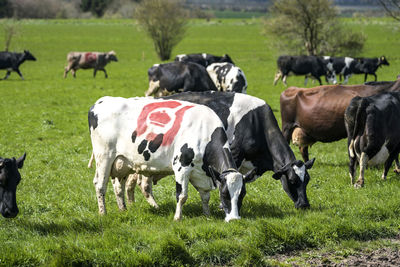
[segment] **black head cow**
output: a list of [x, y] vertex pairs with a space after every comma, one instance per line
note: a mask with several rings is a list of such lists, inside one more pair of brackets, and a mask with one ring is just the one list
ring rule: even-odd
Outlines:
[[17, 159], [13, 158], [0, 158], [0, 212], [4, 218], [12, 218], [16, 217], [19, 211], [16, 200], [16, 190], [21, 178], [20, 174], [18, 170], [22, 168], [26, 155], [26, 154]]

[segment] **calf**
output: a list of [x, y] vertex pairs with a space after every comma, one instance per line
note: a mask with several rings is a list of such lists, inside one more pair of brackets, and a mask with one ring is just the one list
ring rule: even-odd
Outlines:
[[2, 79], [7, 79], [11, 73], [11, 71], [14, 71], [18, 73], [22, 80], [24, 80], [24, 78], [22, 74], [19, 69], [19, 67], [23, 62], [27, 60], [36, 61], [36, 59], [29, 51], [25, 50], [24, 51], [23, 53], [7, 52], [0, 52], [0, 69], [7, 69], [7, 71], [6, 76]]
[[365, 74], [364, 83], [365, 81], [366, 83], [368, 74], [373, 75], [375, 79], [374, 81], [377, 81], [377, 76], [375, 72], [376, 72], [379, 67], [385, 65], [389, 66], [390, 65], [385, 56], [381, 56], [380, 58], [357, 58], [358, 63], [357, 66], [354, 71], [355, 74]]
[[[273, 178], [281, 181], [284, 190], [293, 202], [296, 208], [308, 208], [309, 204], [306, 192], [306, 188], [310, 178], [307, 170], [312, 167], [314, 160], [304, 163], [296, 158], [290, 147], [282, 135], [274, 115], [269, 105], [262, 100], [248, 95], [236, 93], [212, 92], [188, 92], [165, 97], [163, 99], [178, 100], [183, 100], [207, 106], [215, 112], [223, 123], [226, 130], [233, 158], [242, 173], [246, 173], [256, 167], [255, 177], [259, 177], [269, 170], [273, 172]], [[134, 189], [137, 179], [144, 194], [147, 200], [152, 206], [157, 207], [156, 203], [153, 197], [151, 188], [152, 182], [157, 182], [158, 177], [140, 177], [137, 175], [133, 175], [128, 178], [127, 187], [128, 199], [130, 202], [134, 200]]]
[[227, 62], [233, 64], [234, 64], [231, 58], [226, 54], [222, 56], [222, 57], [204, 53], [198, 54], [184, 54], [178, 55], [175, 57], [175, 61], [187, 62], [191, 62], [199, 64], [207, 68], [210, 64], [214, 63], [218, 63]]
[[328, 74], [326, 63], [322, 58], [315, 56], [289, 56], [285, 55], [279, 57], [277, 61], [278, 71], [275, 76], [273, 84], [276, 85], [280, 78], [286, 87], [287, 85], [286, 80], [289, 75], [304, 75], [306, 76], [304, 85], [305, 84], [306, 86], [308, 77], [316, 79], [322, 85], [320, 77]]
[[22, 168], [26, 155], [26, 154], [17, 159], [13, 158], [0, 158], [0, 212], [4, 218], [12, 218], [16, 217], [19, 211], [16, 200], [16, 190], [21, 178], [20, 174], [18, 170]]
[[114, 61], [118, 61], [115, 51], [111, 51], [106, 53], [94, 52], [72, 52], [68, 53], [67, 58], [67, 65], [64, 72], [64, 78], [66, 78], [69, 71], [72, 71], [73, 77], [76, 78], [76, 73], [77, 69], [94, 69], [93, 77], [96, 77], [96, 73], [99, 69], [104, 72], [106, 79], [108, 76], [105, 67], [109, 62]]
[[341, 81], [342, 75], [344, 78], [344, 80], [343, 84], [347, 84], [349, 79], [353, 73], [356, 73], [356, 69], [358, 68], [358, 61], [353, 58], [349, 57], [333, 57], [325, 56], [324, 59], [327, 63], [327, 68], [329, 72], [330, 75], [327, 75], [327, 77], [328, 81], [334, 84], [337, 84], [337, 75], [339, 75]]
[[240, 68], [236, 66], [231, 63], [213, 63], [207, 67], [207, 72], [219, 91], [227, 91], [227, 92], [231, 91], [235, 92], [246, 93], [247, 85], [247, 81], [245, 76], [243, 72]]
[[397, 159], [400, 151], [400, 92], [389, 92], [367, 97], [356, 97], [352, 99], [345, 112], [345, 123], [348, 136], [349, 169], [351, 178], [351, 183], [354, 184], [355, 168], [358, 161], [360, 168], [360, 175], [354, 187], [362, 187], [364, 184], [364, 171], [368, 164], [373, 165], [384, 163], [384, 170], [382, 175], [382, 179], [386, 179], [388, 171], [395, 159], [396, 161], [396, 172], [400, 171]]
[[165, 176], [175, 174], [177, 205], [174, 220], [180, 220], [182, 215], [182, 207], [188, 196], [188, 181], [199, 191], [202, 200], [204, 213], [209, 214], [208, 204], [211, 190], [219, 183], [220, 196], [226, 215], [225, 220], [239, 219], [239, 212], [245, 192], [245, 182], [251, 180], [251, 174], [247, 177], [238, 172], [229, 147], [228, 140], [222, 123], [212, 110], [204, 106], [182, 101], [170, 100], [156, 100], [152, 98], [132, 98], [104, 97], [99, 99], [89, 111], [89, 125], [94, 157], [96, 161], [96, 172], [94, 181], [100, 214], [105, 214], [105, 195], [109, 176], [113, 177], [113, 184], [118, 204], [120, 209], [125, 209], [124, 194], [124, 189], [126, 178], [130, 173]]
[[159, 96], [180, 92], [193, 91], [199, 91], [218, 90], [204, 67], [196, 63], [188, 62], [170, 62], [172, 63], [158, 64], [153, 65], [148, 71], [149, 87], [145, 94], [147, 97], [152, 95]]

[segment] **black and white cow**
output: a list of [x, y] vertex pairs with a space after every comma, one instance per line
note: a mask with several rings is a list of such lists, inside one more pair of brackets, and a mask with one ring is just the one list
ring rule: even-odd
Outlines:
[[[273, 171], [274, 173], [272, 177], [281, 181], [284, 190], [294, 203], [296, 208], [304, 208], [309, 207], [309, 204], [306, 192], [306, 188], [310, 178], [307, 169], [312, 168], [315, 158], [305, 163], [296, 159], [294, 154], [281, 132], [275, 117], [269, 105], [262, 100], [248, 95], [236, 93], [210, 92], [190, 92], [164, 97], [164, 99], [177, 100], [183, 100], [198, 104], [206, 105], [215, 112], [223, 123], [226, 130], [233, 158], [241, 173], [245, 173], [256, 167], [256, 178], [262, 175], [267, 171]], [[137, 179], [147, 200], [152, 206], [157, 207], [152, 194], [152, 181], [157, 183], [158, 177], [147, 177], [136, 175], [131, 175], [128, 180], [127, 185], [128, 199], [131, 203], [134, 199], [134, 189]]]
[[105, 66], [112, 61], [118, 62], [118, 60], [114, 51], [104, 53], [100, 52], [72, 52], [68, 53], [67, 58], [67, 65], [64, 72], [64, 78], [66, 78], [69, 71], [72, 71], [73, 77], [76, 78], [76, 71], [79, 69], [94, 69], [93, 77], [95, 77], [98, 70], [104, 71], [105, 78], [109, 78], [105, 69]]
[[349, 79], [354, 72], [355, 74], [358, 67], [358, 61], [353, 58], [349, 57], [335, 57], [325, 56], [324, 59], [327, 63], [327, 67], [329, 71], [329, 75], [327, 75], [328, 82], [335, 84], [337, 84], [337, 75], [339, 75], [341, 81], [343, 75], [344, 79], [344, 80], [343, 84], [347, 84]]
[[18, 73], [22, 80], [24, 80], [24, 78], [22, 74], [19, 69], [20, 65], [27, 60], [36, 61], [36, 59], [29, 51], [25, 50], [24, 51], [23, 53], [7, 52], [0, 52], [0, 69], [7, 69], [7, 71], [6, 76], [2, 79], [7, 79], [11, 73], [11, 71], [14, 71]]
[[231, 63], [213, 63], [207, 67], [207, 72], [219, 91], [246, 93], [247, 87], [247, 81], [243, 71], [238, 67]]
[[152, 96], [150, 95], [159, 96], [180, 92], [193, 91], [199, 91], [218, 90], [204, 67], [198, 64], [190, 62], [171, 62], [169, 63], [153, 65], [148, 71], [149, 87], [145, 94], [147, 96]]
[[287, 85], [286, 80], [289, 75], [304, 75], [306, 76], [304, 84], [307, 84], [308, 77], [315, 79], [322, 85], [320, 77], [327, 75], [328, 71], [327, 68], [326, 63], [323, 58], [315, 56], [293, 56], [283, 55], [278, 58], [277, 62], [278, 70], [275, 76], [273, 84], [276, 85], [280, 78], [286, 87]]
[[175, 57], [175, 61], [187, 62], [191, 62], [199, 64], [205, 67], [209, 66], [210, 64], [215, 63], [227, 62], [233, 64], [234, 64], [232, 60], [229, 55], [226, 54], [222, 56], [223, 57], [204, 53], [199, 53], [197, 54], [184, 54], [178, 55]]
[[209, 214], [208, 204], [211, 190], [219, 183], [220, 196], [226, 215], [225, 220], [239, 219], [239, 212], [245, 193], [245, 183], [251, 179], [251, 174], [244, 176], [238, 172], [230, 150], [224, 126], [214, 112], [205, 106], [182, 101], [147, 98], [138, 98], [102, 97], [91, 107], [88, 117], [94, 158], [96, 162], [96, 173], [94, 179], [100, 214], [106, 214], [105, 197], [109, 175], [113, 178], [113, 185], [118, 204], [120, 209], [125, 209], [124, 188], [127, 176], [133, 172], [150, 176], [154, 174], [160, 176], [175, 175], [177, 204], [174, 220], [179, 220], [182, 216], [182, 207], [188, 196], [188, 181], [199, 191], [202, 200], [204, 213]]
[[364, 184], [364, 172], [368, 164], [375, 165], [384, 163], [384, 171], [382, 175], [382, 179], [386, 179], [388, 171], [395, 159], [396, 167], [395, 172], [400, 172], [400, 167], [397, 160], [400, 149], [400, 92], [389, 92], [367, 97], [356, 97], [352, 99], [345, 112], [345, 123], [348, 136], [349, 169], [351, 178], [351, 182], [353, 185], [356, 171], [356, 164], [359, 163], [360, 167], [360, 172], [358, 180], [353, 186], [361, 188]]
[[364, 83], [365, 81], [366, 83], [368, 74], [374, 76], [374, 81], [377, 81], [377, 76], [375, 72], [376, 72], [378, 68], [384, 65], [390, 66], [388, 65], [390, 65], [385, 56], [382, 56], [378, 58], [358, 58], [356, 59], [358, 63], [356, 68], [354, 71], [355, 74], [365, 74]]
[[26, 154], [17, 159], [13, 158], [0, 158], [0, 212], [4, 218], [12, 218], [16, 217], [19, 211], [16, 200], [16, 190], [21, 178], [20, 174], [18, 170], [22, 168], [26, 155]]

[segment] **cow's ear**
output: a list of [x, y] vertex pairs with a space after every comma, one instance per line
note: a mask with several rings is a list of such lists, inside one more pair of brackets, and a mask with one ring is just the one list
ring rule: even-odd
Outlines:
[[244, 175], [244, 181], [245, 183], [249, 183], [255, 181], [257, 178], [256, 174], [256, 170], [257, 168], [255, 167]]
[[306, 170], [307, 169], [313, 168], [312, 167], [314, 163], [315, 159], [315, 158], [314, 158], [310, 160], [305, 163]]
[[16, 160], [17, 166], [20, 170], [23, 166], [24, 162], [24, 161], [26, 157], [26, 153], [24, 153], [21, 157]]
[[213, 167], [209, 165], [208, 167], [209, 169], [210, 175], [211, 173], [211, 178], [212, 178], [214, 183], [216, 183], [216, 181], [221, 182], [220, 175]]

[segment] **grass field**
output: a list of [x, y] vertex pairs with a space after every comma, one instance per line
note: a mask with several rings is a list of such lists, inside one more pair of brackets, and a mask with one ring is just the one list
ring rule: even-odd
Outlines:
[[[381, 169], [367, 169], [365, 189], [356, 190], [351, 187], [347, 169], [348, 162], [345, 141], [327, 144], [318, 143], [311, 148], [310, 154], [317, 159], [310, 172], [311, 180], [307, 188], [311, 210], [298, 211], [270, 172], [248, 186], [242, 209], [242, 220], [225, 223], [223, 212], [218, 209], [219, 199], [217, 192], [212, 192], [210, 204], [212, 216], [203, 217], [200, 198], [194, 188], [190, 187], [189, 198], [183, 209], [184, 220], [173, 222], [175, 207], [175, 183], [173, 177], [164, 178], [153, 188], [160, 210], [151, 208], [137, 189], [137, 201], [124, 212], [119, 212], [110, 183], [106, 200], [108, 215], [99, 216], [93, 183], [94, 169], [87, 168], [91, 147], [87, 122], [87, 110], [101, 96], [142, 96], [147, 88], [147, 69], [155, 63], [159, 63], [151, 42], [132, 20], [26, 20], [21, 22], [19, 35], [13, 40], [12, 50], [29, 49], [37, 58], [36, 62], [26, 62], [20, 68], [26, 80], [22, 81], [14, 72], [7, 81], [0, 81], [0, 157], [21, 156], [26, 150], [27, 158], [21, 173], [23, 179], [16, 192], [20, 211], [17, 218], [9, 220], [0, 218], [0, 265], [52, 266], [67, 265], [135, 265], [139, 266], [228, 265], [275, 265], [280, 263], [270, 258], [273, 254], [306, 249], [324, 249], [344, 256], [356, 252], [370, 240], [377, 246], [389, 245], [382, 238], [392, 238], [398, 234], [400, 225], [400, 179], [391, 170], [386, 181], [380, 181]], [[279, 97], [284, 85], [272, 86], [279, 51], [271, 50], [270, 40], [261, 34], [261, 24], [259, 19], [237, 20], [224, 19], [207, 22], [200, 20], [191, 21], [185, 38], [175, 49], [172, 54], [204, 52], [220, 55], [227, 53], [245, 73], [249, 84], [248, 93], [268, 101], [280, 122]], [[345, 19], [346, 24], [354, 30], [363, 31], [368, 37], [363, 56], [370, 57], [386, 55], [391, 65], [378, 70], [378, 80], [394, 80], [400, 71], [399, 43], [400, 37], [399, 24], [390, 19]], [[78, 70], [76, 79], [62, 77], [68, 51], [106, 51], [115, 50], [119, 60], [107, 66], [109, 79], [99, 72], [94, 80], [91, 71]], [[289, 77], [289, 85], [303, 86], [303, 77]], [[363, 83], [363, 76], [350, 77], [351, 84]], [[293, 148], [299, 158], [297, 148]]]

